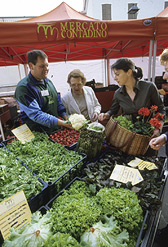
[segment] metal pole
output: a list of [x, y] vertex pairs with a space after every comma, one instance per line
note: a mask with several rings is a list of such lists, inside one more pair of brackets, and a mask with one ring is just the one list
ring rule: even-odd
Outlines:
[[107, 75], [108, 85], [110, 85], [110, 66], [109, 59], [107, 59]]
[[20, 64], [18, 64], [18, 69], [20, 81], [22, 78], [21, 77]]
[[153, 56], [153, 61], [152, 74], [152, 82], [156, 81], [155, 80], [155, 75], [156, 61], [156, 57], [157, 45], [157, 41], [154, 41], [154, 45]]
[[24, 70], [26, 77], [28, 74], [28, 65], [26, 64], [24, 64]]
[[105, 87], [108, 86], [107, 77], [107, 61], [108, 60], [104, 59], [104, 63], [105, 75]]
[[148, 81], [152, 80], [151, 79], [151, 71], [152, 57], [153, 44], [153, 40], [150, 40], [149, 54], [149, 58], [148, 71]]

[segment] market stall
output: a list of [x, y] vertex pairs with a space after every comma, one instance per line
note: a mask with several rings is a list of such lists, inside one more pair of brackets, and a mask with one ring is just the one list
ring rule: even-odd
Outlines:
[[[49, 62], [88, 59], [95, 59], [125, 56], [139, 56], [148, 54], [149, 48], [149, 40], [155, 39], [156, 18], [150, 18], [150, 20], [138, 20], [120, 21], [116, 22], [96, 20], [83, 15], [75, 11], [67, 5], [63, 3], [54, 10], [44, 15], [39, 17], [13, 23], [0, 23], [1, 32], [0, 35], [0, 61], [2, 65], [26, 64], [26, 52], [32, 49], [41, 49], [45, 51], [49, 58]], [[21, 164], [36, 177], [34, 184], [38, 181], [44, 181], [43, 188], [38, 187], [38, 190], [35, 189], [35, 194], [39, 193], [38, 197], [34, 197], [33, 202], [29, 202], [32, 212], [38, 210], [44, 211], [50, 208], [54, 197], [59, 196], [61, 189], [78, 176], [87, 181], [86, 175], [88, 175], [87, 170], [92, 161], [94, 167], [103, 161], [105, 162], [105, 170], [99, 167], [101, 172], [107, 172], [108, 163], [105, 154], [108, 148], [101, 139], [101, 144], [97, 141], [93, 145], [91, 141], [95, 141], [92, 135], [90, 135], [90, 143], [80, 142], [88, 147], [88, 152], [91, 157], [85, 162], [86, 156], [81, 156], [75, 151], [76, 146], [80, 151], [81, 145], [72, 145], [69, 143], [57, 144], [58, 133], [53, 133], [57, 143], [51, 141], [47, 135], [43, 133], [42, 135], [38, 134], [39, 142], [32, 141], [23, 145], [16, 139], [10, 144], [8, 140], [0, 146], [2, 151], [7, 149], [14, 154], [8, 159], [9, 164], [13, 158], [21, 160]], [[146, 212], [149, 211], [151, 204], [142, 212], [138, 203], [138, 207], [140, 214], [137, 230], [138, 234], [133, 240], [137, 237], [137, 247], [146, 242], [152, 243], [148, 239], [154, 237], [155, 231], [151, 230], [153, 223], [151, 215]], [[161, 202], [159, 198], [159, 192], [162, 193], [165, 178], [161, 169], [164, 163], [163, 159], [157, 159], [154, 156], [149, 162], [157, 162], [157, 169], [152, 171], [155, 175], [155, 179], [153, 183], [158, 185], [153, 196], [154, 196], [159, 206]], [[126, 155], [121, 152], [113, 154], [110, 163], [110, 167], [113, 168], [114, 155], [120, 164], [126, 166], [129, 160], [135, 158], [130, 154]], [[30, 187], [26, 188], [21, 186], [24, 184], [16, 184], [16, 193], [20, 187], [27, 191], [31, 190], [31, 177], [26, 174], [25, 177], [30, 178], [27, 183]], [[100, 188], [100, 184], [96, 183], [98, 178], [100, 181], [100, 173], [94, 183], [89, 182], [92, 189]], [[115, 188], [123, 183], [116, 183], [108, 177], [107, 180]], [[6, 200], [5, 189], [9, 181], [13, 182], [11, 175], [7, 180], [4, 190], [4, 196], [2, 199]], [[96, 221], [89, 223], [90, 228], [95, 223], [100, 220], [101, 213], [95, 217]], [[90, 210], [86, 216], [92, 211], [95, 205], [100, 213], [100, 205], [95, 204], [90, 206]], [[158, 219], [157, 215], [159, 207], [153, 208], [154, 216], [154, 220]], [[75, 235], [79, 241], [80, 230], [75, 229]], [[5, 175], [9, 172], [2, 162], [3, 171]], [[132, 192], [132, 186], [128, 183], [128, 190]], [[121, 227], [126, 224], [119, 218]], [[94, 177], [94, 174], [89, 173], [89, 180]], [[106, 181], [103, 181], [101, 186], [106, 188]], [[141, 191], [140, 187], [133, 188], [138, 192]], [[144, 176], [150, 174], [145, 169]], [[57, 171], [55, 167], [62, 168], [62, 170]], [[126, 234], [126, 242], [128, 242], [128, 232]], [[27, 200], [31, 199], [31, 195], [28, 194]], [[39, 223], [42, 216], [38, 217]], [[66, 228], [62, 234], [66, 234]], [[88, 225], [89, 218], [87, 218], [87, 227]], [[8, 196], [12, 195], [10, 190]], [[147, 223], [147, 230], [144, 229]], [[99, 134], [96, 135], [97, 139], [98, 140]], [[109, 175], [113, 171], [109, 170]], [[22, 181], [26, 181], [23, 176]], [[90, 201], [87, 197], [88, 205]], [[69, 149], [64, 146], [70, 146]], [[131, 231], [131, 225], [128, 230]], [[49, 137], [53, 140], [53, 136]], [[58, 153], [58, 157], [54, 156]], [[60, 224], [64, 224], [63, 220]], [[16, 167], [20, 166], [17, 163]], [[150, 175], [149, 179], [153, 178]], [[142, 246], [149, 246], [145, 244]]]
[[[39, 210], [46, 219], [46, 224], [45, 229], [51, 229], [47, 222], [53, 222], [52, 231], [54, 235], [50, 235], [50, 239], [61, 238], [66, 244], [66, 236], [76, 242], [77, 246], [87, 246], [86, 244], [80, 245], [80, 241], [85, 241], [83, 235], [88, 226], [93, 226], [101, 220], [105, 212], [108, 216], [106, 224], [112, 221], [114, 225], [118, 224], [115, 232], [124, 236], [120, 240], [126, 246], [146, 247], [150, 246], [155, 236], [156, 230], [160, 216], [160, 209], [164, 187], [166, 179], [164, 172], [166, 165], [164, 158], [150, 157], [128, 154], [110, 147], [106, 143], [103, 137], [104, 127], [100, 125], [92, 126], [93, 124], [87, 129], [82, 129], [77, 145], [68, 146], [63, 143], [58, 143], [52, 140], [50, 136], [45, 133], [34, 132], [35, 138], [30, 141], [23, 144], [14, 137], [1, 143], [0, 150], [2, 159], [1, 168], [4, 175], [3, 186], [1, 186], [1, 201], [9, 201], [8, 197], [23, 189], [29, 204], [30, 209], [33, 214], [33, 219], [30, 227], [38, 220], [39, 226], [43, 217], [37, 214]], [[125, 169], [125, 175], [119, 179], [114, 177], [116, 165]], [[128, 164], [135, 160], [138, 156], [139, 167], [132, 167]], [[139, 178], [132, 173], [133, 170], [140, 173]], [[65, 189], [69, 189], [70, 185], [74, 186], [66, 195]], [[113, 198], [109, 195], [114, 193], [120, 193]], [[47, 215], [51, 208], [54, 215]], [[82, 181], [82, 184], [75, 183], [76, 180]], [[112, 239], [117, 237], [112, 233]], [[11, 177], [11, 168], [14, 174]], [[100, 198], [97, 202], [96, 195]], [[112, 214], [117, 222], [112, 219]], [[15, 164], [15, 170], [11, 167]], [[8, 205], [8, 209], [14, 205]], [[121, 227], [124, 233], [119, 230]], [[96, 139], [96, 144], [92, 144]], [[87, 152], [87, 157], [83, 152]], [[138, 178], [135, 183], [134, 178]], [[12, 220], [11, 225], [15, 224]], [[114, 200], [112, 204], [109, 201]], [[45, 230], [42, 228], [41, 233]], [[93, 217], [90, 218], [93, 212]], [[113, 193], [109, 191], [114, 190]]]

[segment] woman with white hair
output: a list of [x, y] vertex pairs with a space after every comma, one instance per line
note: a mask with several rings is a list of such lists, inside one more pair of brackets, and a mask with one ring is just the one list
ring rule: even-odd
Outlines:
[[101, 105], [100, 105], [92, 88], [87, 86], [85, 86], [86, 82], [86, 78], [85, 78], [83, 73], [78, 69], [75, 69], [69, 73], [67, 81], [69, 83], [71, 90], [66, 94], [62, 97], [62, 102], [66, 109], [67, 116], [75, 113], [84, 115], [86, 119], [93, 121], [97, 120], [101, 110]]

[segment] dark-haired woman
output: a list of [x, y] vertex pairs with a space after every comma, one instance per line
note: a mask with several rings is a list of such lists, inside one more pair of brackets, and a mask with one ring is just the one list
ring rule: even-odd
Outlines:
[[[110, 116], [118, 114], [120, 109], [122, 115], [127, 115], [131, 116], [133, 123], [135, 120], [139, 109], [143, 107], [149, 107], [153, 105], [159, 106], [157, 111], [165, 115], [165, 110], [164, 105], [161, 99], [157, 89], [154, 83], [152, 82], [140, 80], [143, 76], [142, 68], [136, 67], [134, 63], [130, 59], [126, 58], [121, 58], [116, 61], [111, 67], [112, 72], [114, 72], [114, 78], [117, 82], [119, 84], [120, 88], [116, 90], [112, 104], [111, 108], [105, 113], [101, 113], [99, 116], [99, 120], [102, 121], [110, 118]], [[160, 135], [160, 130], [155, 130], [154, 136]]]

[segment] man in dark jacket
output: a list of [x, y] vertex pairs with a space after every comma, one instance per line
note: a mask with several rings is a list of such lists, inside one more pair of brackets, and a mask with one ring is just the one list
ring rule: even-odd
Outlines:
[[[59, 127], [57, 126], [63, 126], [71, 128], [71, 125], [66, 123], [67, 117], [65, 108], [62, 103], [61, 99], [55, 88], [53, 84], [47, 77], [48, 71], [49, 71], [48, 64], [48, 57], [43, 51], [39, 50], [33, 50], [27, 53], [27, 57], [28, 63], [30, 70], [29, 74], [18, 83], [15, 93], [15, 97], [19, 105], [21, 113], [21, 118], [22, 122], [27, 124], [30, 129], [33, 130], [39, 131], [42, 126], [48, 133], [51, 133]], [[60, 117], [64, 120], [62, 120], [58, 117]]]
[[[166, 154], [168, 157], [168, 132], [165, 133], [155, 138], [152, 138], [149, 144], [151, 148], [156, 149], [154, 150], [159, 150], [165, 143], [166, 145]], [[168, 245], [168, 223], [166, 227], [162, 229], [157, 231], [156, 237], [156, 241], [159, 245], [161, 247], [167, 247]], [[165, 67], [165, 72], [163, 78], [164, 79], [168, 81], [168, 49], [164, 49], [164, 50], [160, 56], [160, 60], [161, 64]]]

